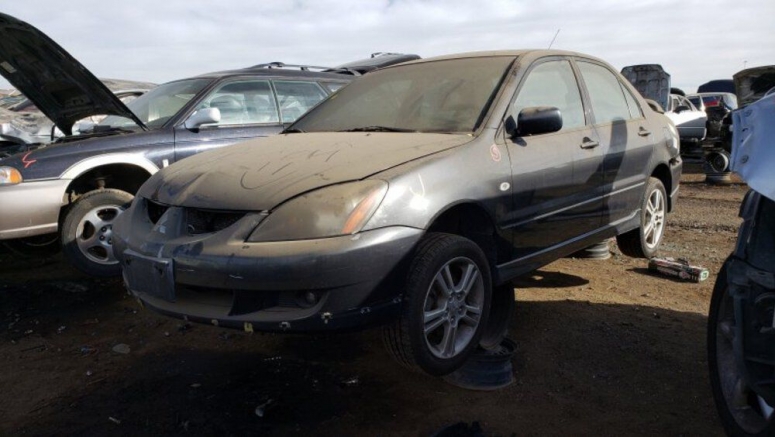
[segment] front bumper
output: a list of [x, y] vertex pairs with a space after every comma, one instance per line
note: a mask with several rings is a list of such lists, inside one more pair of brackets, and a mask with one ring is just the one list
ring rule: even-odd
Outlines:
[[172, 222], [165, 222], [163, 235], [158, 226], [143, 220], [141, 206], [134, 206], [121, 216], [114, 228], [114, 250], [124, 269], [124, 279], [129, 290], [147, 306], [164, 314], [192, 321], [251, 331], [313, 331], [352, 328], [383, 321], [398, 314], [400, 287], [394, 279], [398, 264], [412, 249], [422, 235], [422, 230], [405, 227], [389, 227], [346, 236], [308, 240], [253, 243], [245, 242], [245, 237], [258, 221], [251, 214], [224, 230], [204, 235], [174, 234]]
[[70, 180], [58, 180], [23, 182], [16, 185], [6, 185], [0, 186], [0, 240], [28, 237], [56, 232], [58, 227], [58, 222], [60, 210], [64, 203], [64, 195]]

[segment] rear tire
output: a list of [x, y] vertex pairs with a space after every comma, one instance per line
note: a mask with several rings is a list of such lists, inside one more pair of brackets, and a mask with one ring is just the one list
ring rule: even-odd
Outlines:
[[658, 250], [663, 237], [666, 224], [667, 206], [667, 198], [664, 186], [659, 179], [651, 177], [648, 182], [641, 203], [640, 224], [638, 228], [617, 236], [617, 244], [622, 253], [628, 256], [638, 258], [652, 258]]
[[492, 292], [489, 264], [482, 250], [472, 241], [457, 235], [438, 233], [429, 233], [419, 243], [410, 262], [400, 317], [395, 323], [383, 328], [383, 340], [390, 354], [401, 364], [409, 369], [439, 376], [451, 373], [463, 365], [478, 345], [488, 321]]
[[77, 269], [89, 275], [103, 277], [119, 276], [121, 268], [113, 253], [112, 242], [112, 224], [121, 212], [128, 208], [134, 196], [126, 192], [115, 189], [100, 189], [85, 194], [70, 208], [65, 217], [61, 231], [63, 253], [66, 259]]

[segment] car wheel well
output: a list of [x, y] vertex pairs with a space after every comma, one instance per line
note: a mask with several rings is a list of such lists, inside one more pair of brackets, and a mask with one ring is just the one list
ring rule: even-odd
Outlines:
[[111, 164], [93, 168], [83, 173], [74, 179], [67, 188], [66, 193], [68, 197], [67, 203], [72, 203], [80, 196], [86, 193], [97, 189], [108, 188], [121, 190], [133, 195], [138, 191], [140, 187], [151, 175], [148, 171], [138, 166], [127, 164]]
[[428, 232], [438, 232], [458, 235], [466, 238], [474, 242], [481, 248], [488, 260], [492, 269], [505, 257], [507, 248], [499, 246], [494, 224], [489, 214], [481, 207], [474, 204], [467, 203], [453, 206], [435, 218], [428, 228]]
[[672, 200], [670, 196], [672, 192], [672, 177], [668, 166], [664, 164], [659, 164], [654, 170], [651, 175], [661, 181], [665, 189], [667, 196], [666, 196], [668, 211], [672, 211], [673, 206], [672, 204]]

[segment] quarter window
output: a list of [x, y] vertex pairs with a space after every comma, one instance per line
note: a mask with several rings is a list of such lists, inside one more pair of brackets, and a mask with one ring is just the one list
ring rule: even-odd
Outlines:
[[625, 96], [619, 81], [615, 75], [608, 69], [599, 65], [581, 61], [578, 65], [590, 96], [591, 104], [594, 114], [596, 123], [601, 124], [630, 119], [631, 115], [629, 107], [626, 101]]
[[224, 84], [219, 87], [206, 98], [197, 108], [216, 108], [220, 110], [221, 120], [217, 125], [259, 124], [266, 123], [279, 123], [275, 99], [268, 81], [239, 81]]
[[530, 71], [522, 86], [516, 99], [511, 106], [510, 113], [516, 120], [519, 112], [528, 107], [543, 106], [557, 107], [560, 111], [563, 121], [562, 131], [586, 125], [580, 92], [570, 62], [565, 60], [542, 62]]
[[313, 82], [289, 81], [274, 81], [276, 91], [283, 123], [289, 123], [294, 121], [326, 97], [326, 95], [319, 85]]
[[643, 115], [637, 101], [629, 89], [620, 82], [620, 85], [624, 93], [625, 99], [629, 108], [631, 118], [641, 118]]

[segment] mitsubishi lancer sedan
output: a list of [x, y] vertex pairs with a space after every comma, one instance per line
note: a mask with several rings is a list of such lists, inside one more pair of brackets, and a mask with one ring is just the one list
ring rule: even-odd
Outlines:
[[540, 50], [471, 53], [420, 60], [380, 69], [352, 82], [288, 127], [283, 134], [197, 155], [158, 171], [141, 187], [130, 208], [115, 221], [114, 244], [127, 288], [149, 308], [168, 315], [217, 326], [257, 331], [311, 332], [383, 324], [387, 349], [404, 366], [438, 376], [457, 370], [477, 347], [495, 347], [502, 337], [514, 301], [510, 279], [615, 235], [623, 253], [647, 258], [659, 250], [668, 213], [675, 204], [682, 165], [676, 128], [664, 115], [654, 112], [625, 79], [604, 61], [578, 53]]

